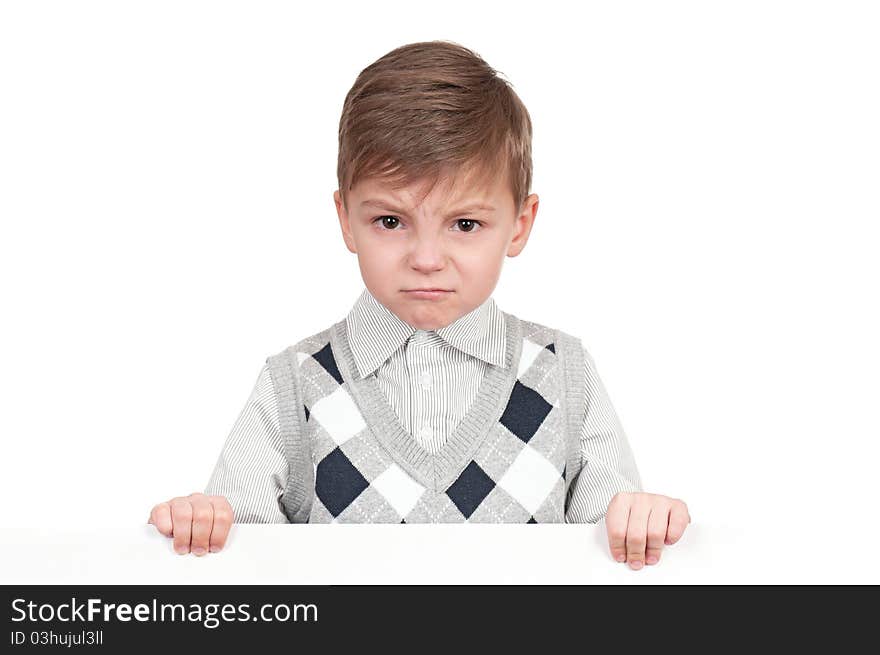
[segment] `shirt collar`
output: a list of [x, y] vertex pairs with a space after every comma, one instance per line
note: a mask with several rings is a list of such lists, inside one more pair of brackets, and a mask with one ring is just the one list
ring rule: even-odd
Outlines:
[[[361, 379], [371, 374], [396, 351], [406, 343], [417, 330], [384, 306], [365, 288], [346, 317], [346, 331]], [[479, 306], [446, 326], [427, 334], [439, 336], [442, 341], [465, 353], [497, 366], [505, 367], [506, 329], [504, 316], [490, 296]]]

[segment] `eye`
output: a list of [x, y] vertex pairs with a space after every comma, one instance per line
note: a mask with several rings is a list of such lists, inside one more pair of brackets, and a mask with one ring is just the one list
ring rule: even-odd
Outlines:
[[475, 231], [477, 225], [482, 226], [482, 222], [471, 219], [458, 219], [457, 223], [460, 227], [460, 231], [467, 232], [471, 232]]
[[377, 217], [372, 221], [374, 224], [381, 221], [383, 226], [389, 231], [394, 231], [399, 224], [400, 220], [398, 217], [387, 215]]
[[[401, 223], [398, 217], [390, 215], [383, 215], [373, 219], [372, 223], [381, 223], [385, 231], [395, 231]], [[458, 231], [467, 232], [474, 232], [478, 226], [482, 228], [482, 222], [471, 219], [457, 219], [456, 224], [460, 226]]]

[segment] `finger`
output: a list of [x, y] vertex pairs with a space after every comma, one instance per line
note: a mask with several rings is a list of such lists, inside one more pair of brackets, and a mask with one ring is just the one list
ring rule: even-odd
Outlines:
[[651, 506], [649, 502], [637, 500], [631, 508], [628, 522], [626, 540], [627, 560], [632, 569], [640, 569], [644, 565], [647, 536], [647, 524]]
[[647, 535], [646, 558], [645, 562], [649, 565], [655, 564], [659, 561], [667, 533], [670, 510], [670, 505], [661, 504], [652, 506], [648, 520]]
[[616, 494], [612, 499], [608, 507], [605, 518], [609, 547], [612, 557], [615, 561], [622, 562], [626, 560], [626, 542], [625, 542], [631, 502], [631, 497], [625, 494]]
[[681, 537], [690, 521], [690, 516], [686, 504], [682, 501], [676, 500], [671, 507], [669, 523], [666, 539], [666, 544], [670, 545], [676, 543]]
[[207, 553], [214, 520], [213, 511], [213, 505], [207, 496], [201, 493], [196, 493], [189, 496], [193, 514], [191, 540], [191, 552], [197, 556], [202, 556]]
[[179, 554], [184, 554], [190, 551], [191, 537], [192, 515], [192, 507], [188, 498], [175, 498], [170, 502], [173, 528], [174, 544], [175, 551]]
[[222, 496], [209, 496], [210, 500], [213, 506], [214, 518], [212, 531], [210, 537], [210, 544], [209, 548], [210, 552], [219, 552], [225, 545], [228, 534], [234, 519], [234, 515], [231, 506], [226, 498]]
[[155, 526], [160, 533], [167, 537], [173, 536], [172, 526], [171, 511], [169, 503], [163, 502], [155, 506], [151, 512], [150, 522]]

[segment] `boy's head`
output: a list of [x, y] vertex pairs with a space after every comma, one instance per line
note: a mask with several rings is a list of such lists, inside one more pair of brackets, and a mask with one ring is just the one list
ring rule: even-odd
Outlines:
[[[399, 317], [417, 329], [437, 330], [477, 307], [490, 296], [497, 283], [505, 256], [517, 256], [525, 246], [537, 211], [538, 197], [528, 193], [531, 181], [531, 123], [527, 110], [507, 82], [473, 52], [452, 42], [436, 41], [405, 45], [393, 50], [362, 71], [346, 96], [339, 128], [338, 189], [333, 194], [346, 246], [356, 255], [367, 290]], [[415, 289], [445, 289], [435, 298], [411, 292]]]

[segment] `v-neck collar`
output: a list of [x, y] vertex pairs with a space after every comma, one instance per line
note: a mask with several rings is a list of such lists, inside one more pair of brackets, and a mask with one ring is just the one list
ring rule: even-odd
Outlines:
[[330, 339], [338, 369], [367, 425], [395, 462], [422, 485], [437, 492], [443, 492], [454, 482], [470, 462], [492, 427], [503, 414], [515, 382], [522, 348], [522, 326], [514, 315], [504, 312], [505, 324], [505, 366], [489, 365], [480, 386], [477, 397], [457, 427], [436, 453], [429, 452], [406, 430], [394, 410], [385, 397], [374, 376], [360, 377], [348, 337], [344, 320], [335, 324], [331, 330]]

